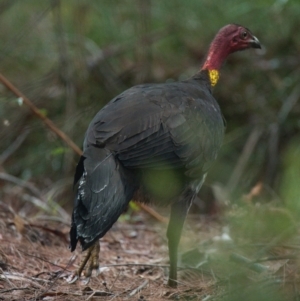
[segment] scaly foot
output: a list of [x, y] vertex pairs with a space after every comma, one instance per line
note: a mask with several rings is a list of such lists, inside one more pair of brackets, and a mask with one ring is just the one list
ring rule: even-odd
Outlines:
[[89, 281], [93, 271], [94, 269], [97, 277], [100, 274], [99, 263], [100, 243], [97, 241], [96, 243], [87, 249], [87, 253], [85, 257], [83, 259], [78, 269], [67, 278], [67, 282], [69, 283], [73, 283], [77, 281], [80, 277], [82, 272], [85, 267], [85, 277], [87, 277], [83, 280], [83, 284], [88, 284]]

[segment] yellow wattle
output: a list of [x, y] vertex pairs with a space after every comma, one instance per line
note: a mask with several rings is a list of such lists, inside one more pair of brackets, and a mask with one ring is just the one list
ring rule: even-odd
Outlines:
[[215, 86], [217, 84], [219, 77], [219, 71], [215, 69], [211, 69], [213, 70], [208, 70], [210, 82], [211, 84], [211, 86]]

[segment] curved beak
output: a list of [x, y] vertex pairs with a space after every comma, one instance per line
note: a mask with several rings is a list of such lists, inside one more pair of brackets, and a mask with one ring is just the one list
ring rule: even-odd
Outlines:
[[257, 48], [261, 49], [261, 45], [258, 39], [254, 36], [253, 36], [251, 40], [250, 39], [249, 43], [252, 48]]

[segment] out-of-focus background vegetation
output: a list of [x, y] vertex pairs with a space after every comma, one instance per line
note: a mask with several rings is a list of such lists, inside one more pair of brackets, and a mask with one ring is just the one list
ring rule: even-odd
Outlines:
[[[222, 77], [213, 94], [219, 102], [227, 122], [226, 138], [217, 163], [210, 173], [208, 183], [220, 182], [230, 193], [244, 194], [260, 181], [266, 185], [266, 189], [282, 198], [286, 197], [295, 200], [297, 194], [294, 185], [297, 180], [297, 144], [300, 125], [299, 117], [300, 37], [300, 4], [296, 1], [270, 0], [266, 1], [207, 1], [203, 0], [173, 1], [138, 0], [130, 1], [9, 1], [1, 0], [0, 5], [0, 70], [51, 119], [81, 147], [86, 128], [97, 111], [114, 96], [132, 85], [147, 82], [163, 82], [184, 79], [194, 74], [200, 66], [209, 44], [218, 29], [228, 23], [239, 23], [250, 28], [261, 41], [264, 47], [262, 51], [233, 54], [228, 60], [222, 71]], [[0, 164], [6, 172], [24, 180], [38, 182], [42, 189], [51, 189], [57, 184], [55, 191], [63, 191], [63, 185], [70, 183], [77, 157], [61, 140], [56, 137], [6, 90], [1, 85], [0, 115]], [[67, 197], [57, 197], [55, 201], [68, 202]], [[20, 147], [10, 153], [10, 148], [20, 142]]]
[[[300, 213], [300, 101], [300, 2], [296, 0], [254, 0], [250, 1], [230, 0], [174, 0], [170, 1], [152, 0], [124, 0], [96, 1], [75, 0], [70, 1], [0, 0], [0, 71], [34, 102], [37, 107], [81, 147], [86, 129], [93, 116], [113, 97], [127, 88], [140, 83], [178, 81], [193, 75], [200, 67], [211, 40], [219, 29], [229, 23], [238, 23], [250, 28], [262, 43], [263, 49], [237, 53], [231, 56], [223, 67], [220, 81], [213, 91], [227, 121], [226, 137], [217, 161], [210, 172], [201, 197], [207, 202], [214, 199], [244, 204], [245, 200], [261, 204], [269, 203], [286, 211], [283, 219], [297, 220]], [[7, 186], [8, 175], [35, 185], [52, 207], [57, 204], [69, 211], [72, 205], [72, 179], [78, 156], [38, 120], [18, 98], [0, 84], [0, 169], [6, 180], [0, 180], [0, 199], [5, 200], [14, 191], [14, 202], [24, 201], [14, 185]], [[258, 216], [253, 212], [245, 231], [259, 232], [262, 228], [255, 223]], [[277, 232], [272, 223], [265, 230], [272, 229]], [[273, 221], [273, 212], [268, 220]]]

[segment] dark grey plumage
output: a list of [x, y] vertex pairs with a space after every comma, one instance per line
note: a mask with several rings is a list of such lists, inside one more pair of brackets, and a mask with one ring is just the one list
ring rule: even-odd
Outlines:
[[[211, 93], [211, 88], [206, 69], [185, 81], [166, 84], [151, 84], [132, 87], [110, 101], [92, 120], [87, 131], [84, 143], [84, 152], [77, 168], [75, 179], [79, 184], [72, 218], [71, 237], [71, 250], [75, 249], [78, 239], [84, 251], [107, 232], [125, 209], [137, 190], [148, 192], [146, 198], [156, 201], [155, 196], [151, 196], [151, 192], [144, 188], [143, 177], [139, 176], [146, 170], [154, 170], [161, 172], [169, 169], [178, 174], [181, 182], [181, 193], [188, 188], [195, 194], [199, 191], [203, 176], [215, 159], [223, 137], [224, 127], [223, 118], [218, 104]], [[163, 200], [165, 204], [177, 202], [178, 198], [174, 196], [170, 199]]]
[[168, 286], [177, 287], [177, 252], [184, 221], [191, 203], [198, 192], [204, 180], [205, 174], [215, 159], [223, 138], [224, 125], [219, 106], [211, 93], [211, 89], [218, 81], [220, 67], [228, 55], [234, 52], [252, 48], [261, 48], [259, 41], [246, 27], [235, 24], [229, 24], [220, 29], [212, 42], [200, 72], [186, 81], [164, 84], [140, 85], [123, 92], [99, 111], [89, 126], [84, 143], [84, 152], [76, 169], [75, 182], [79, 182], [72, 219], [71, 235], [71, 249], [74, 250], [79, 239], [84, 250], [88, 248], [87, 254], [81, 265], [70, 278], [70, 282], [75, 282], [88, 262], [85, 275], [89, 278], [93, 270], [99, 270], [99, 245], [96, 241], [104, 235], [118, 218], [132, 198], [144, 202], [156, 202], [164, 205], [171, 204], [171, 213], [167, 231], [170, 265]]

